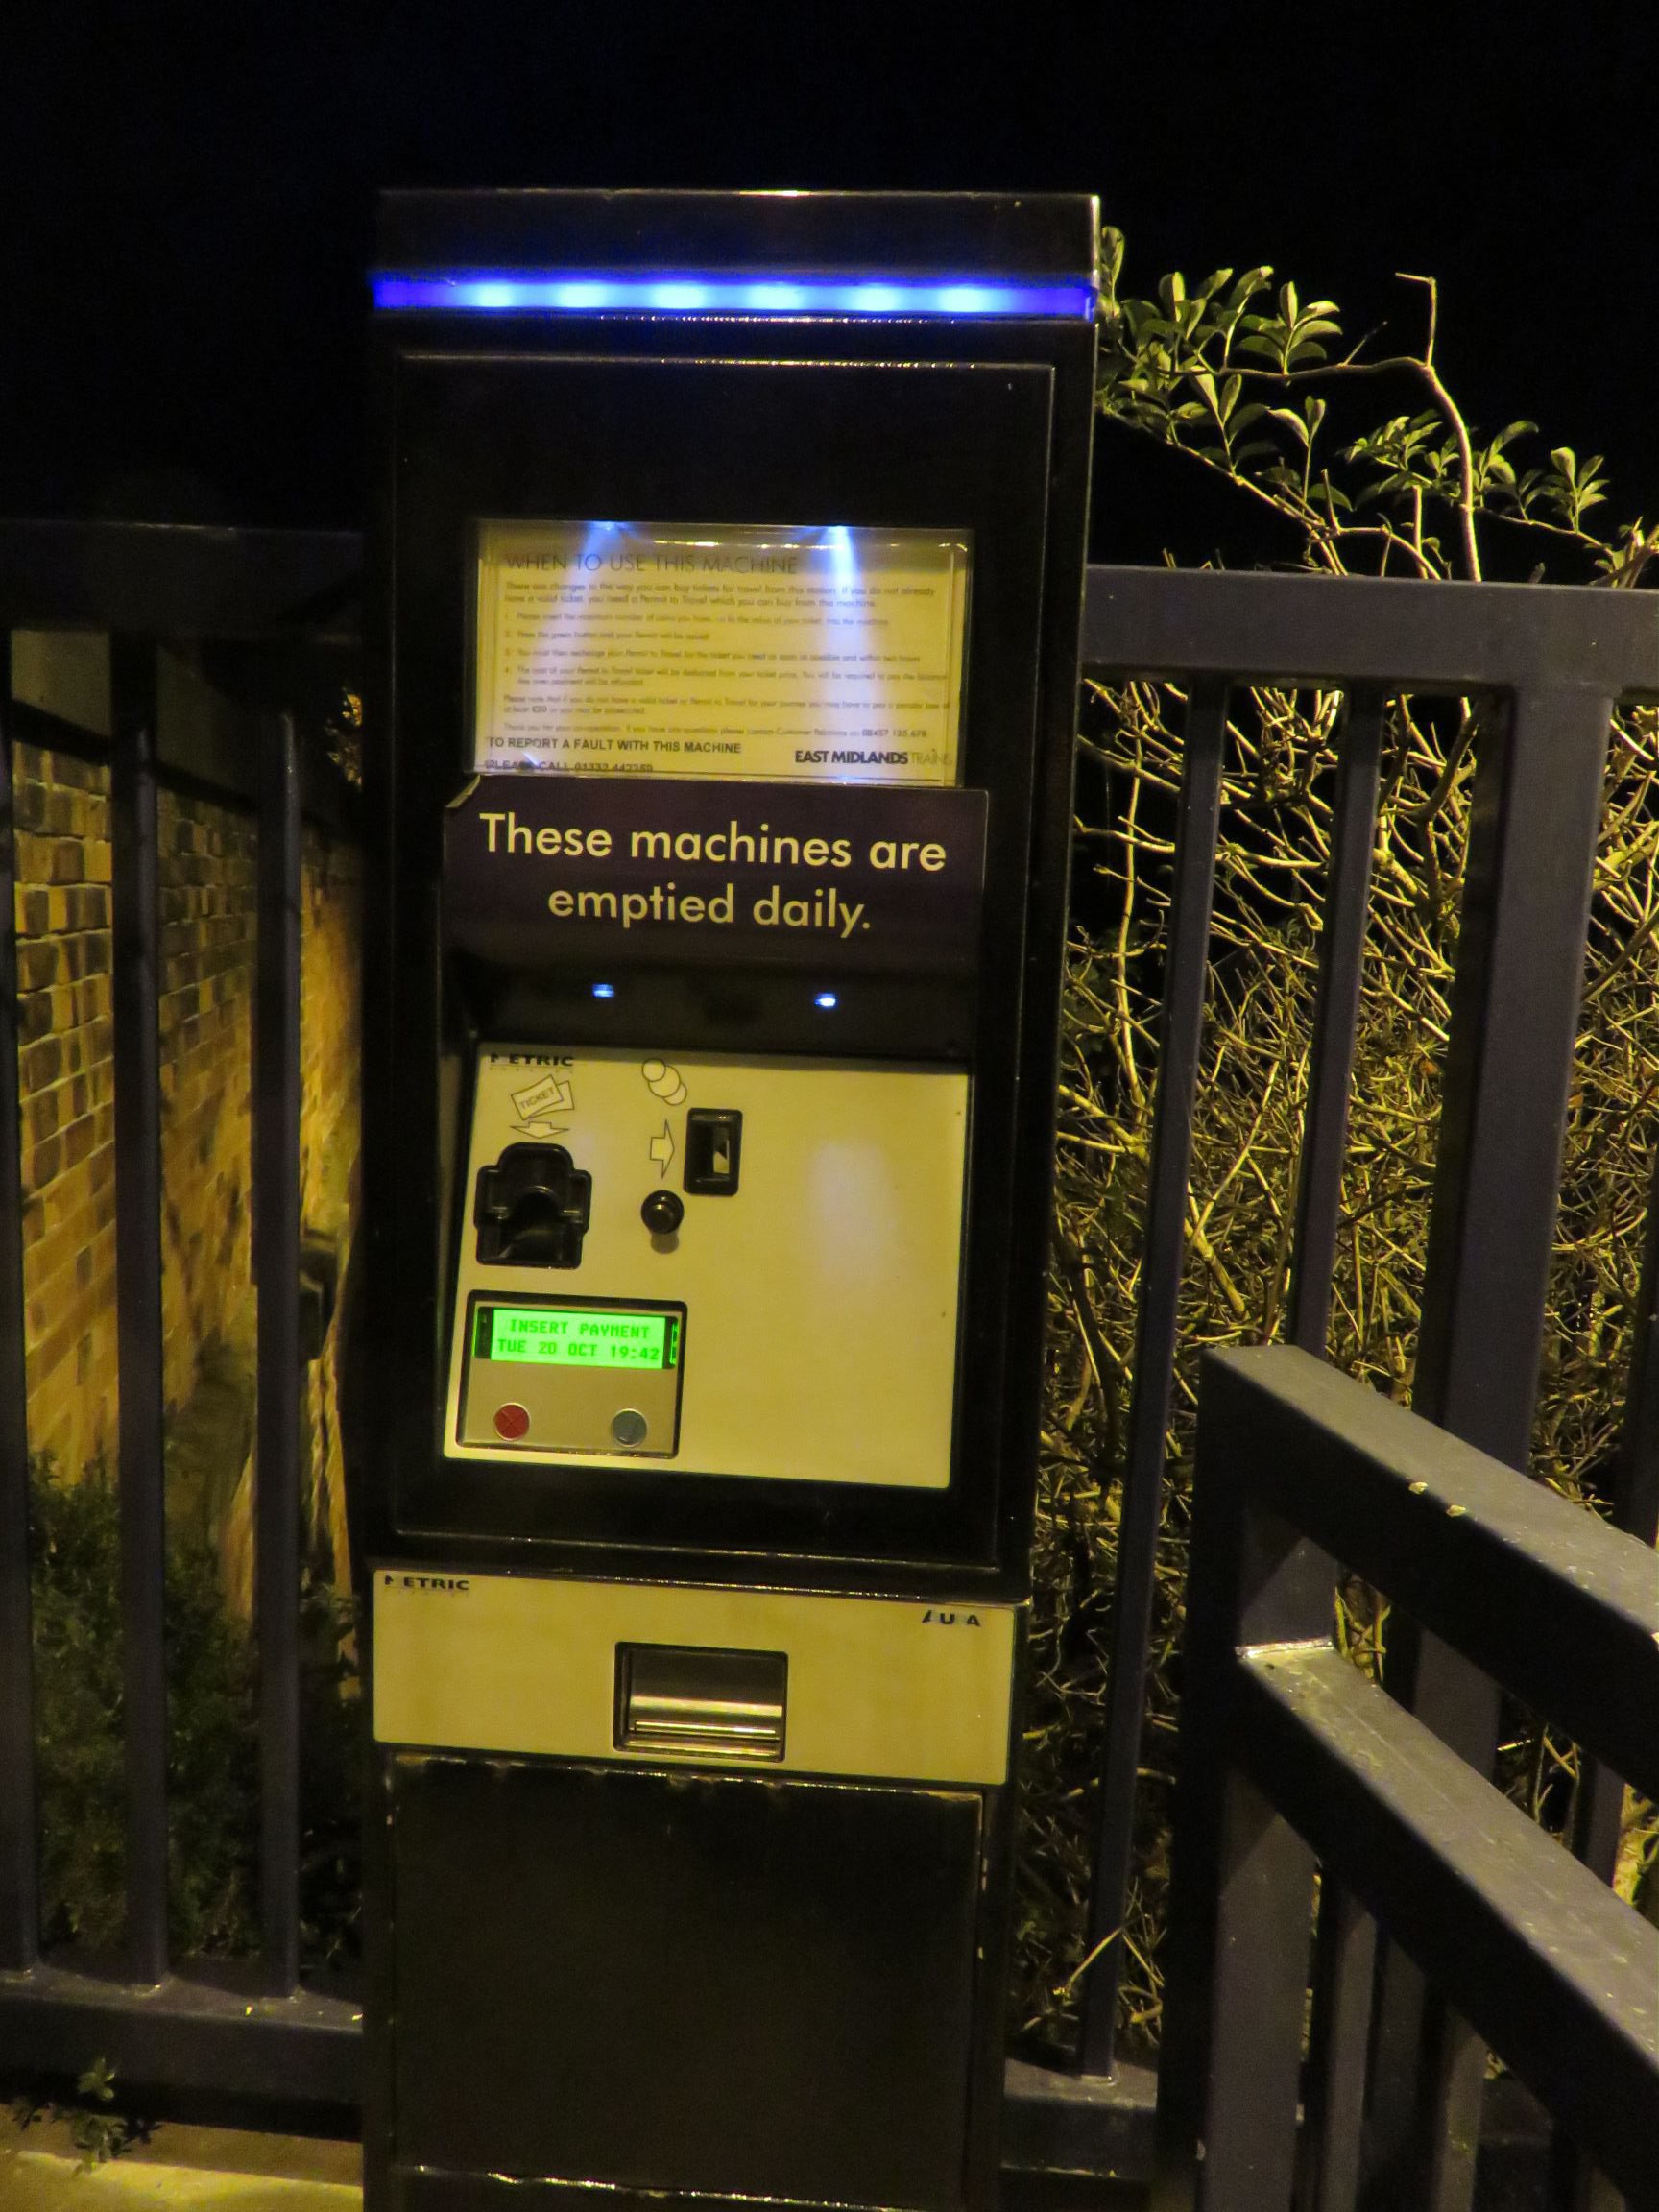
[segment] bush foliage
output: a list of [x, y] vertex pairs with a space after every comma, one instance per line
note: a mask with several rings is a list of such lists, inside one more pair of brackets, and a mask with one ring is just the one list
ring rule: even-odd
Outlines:
[[[1068, 971], [1050, 1341], [1017, 1954], [1016, 2032], [1036, 2048], [1068, 2043], [1086, 1969], [1087, 1904], [1102, 1743], [1165, 942], [1185, 698], [1174, 685], [1089, 686], [1084, 702], [1076, 832], [1084, 861]], [[1245, 557], [1266, 539], [1306, 569], [1480, 578], [1493, 537], [1578, 579], [1633, 587], [1659, 541], [1640, 520], [1600, 536], [1601, 466], [1561, 446], [1528, 463], [1533, 425], [1515, 422], [1484, 440], [1463, 420], [1434, 367], [1434, 288], [1421, 349], [1388, 356], [1339, 350], [1339, 311], [1257, 271], [1220, 271], [1195, 289], [1168, 276], [1154, 300], [1120, 297], [1121, 240], [1109, 232], [1101, 409], [1110, 425], [1160, 441], [1238, 497]], [[1159, 1555], [1134, 1878], [1121, 1931], [1121, 2024], [1131, 2050], [1157, 2038], [1196, 1358], [1206, 1346], [1270, 1340], [1285, 1334], [1298, 1157], [1343, 704], [1337, 693], [1259, 689], [1231, 699], [1166, 1494]], [[1402, 698], [1387, 707], [1330, 1356], [1403, 1400], [1410, 1395], [1477, 733], [1488, 701]], [[1659, 1052], [1651, 942], [1659, 918], [1659, 711], [1622, 709], [1611, 749], [1535, 1445], [1535, 1471], [1591, 1509], [1606, 1509], [1637, 1300]], [[1502, 1776], [1509, 1791], [1558, 1833], [1569, 1825], [1578, 1767], [1574, 1747], [1510, 1708]], [[1353, 1657], [1375, 1671], [1386, 1647], [1386, 1605], [1350, 1586], [1337, 1622]], [[1629, 1894], [1656, 1849], [1651, 1815], [1631, 1801], [1621, 1884]], [[1377, 389], [1402, 391], [1407, 410], [1375, 420]]]
[[[101, 1462], [67, 1481], [47, 1459], [31, 1468], [31, 1532], [42, 1939], [108, 1952], [121, 1942], [124, 1922], [123, 1633], [120, 1601], [119, 1502], [115, 1484]], [[241, 1956], [258, 1949], [258, 1721], [255, 1638], [226, 1603], [217, 1556], [208, 1545], [170, 1528], [165, 1556], [164, 1626], [168, 1722], [169, 1943], [174, 1956]], [[308, 1967], [332, 1965], [354, 1949], [357, 1913], [357, 1726], [349, 1643], [349, 1615], [325, 1587], [308, 1578], [302, 1585], [301, 1765], [301, 1950]]]

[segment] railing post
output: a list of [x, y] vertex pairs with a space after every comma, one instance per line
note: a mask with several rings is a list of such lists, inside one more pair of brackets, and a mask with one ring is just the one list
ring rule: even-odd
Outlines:
[[[1322, 918], [1318, 987], [1310, 1050], [1310, 1075], [1299, 1170], [1288, 1327], [1288, 1340], [1321, 1359], [1327, 1352], [1375, 847], [1385, 694], [1373, 685], [1350, 693], [1342, 724], [1332, 832], [1329, 884]], [[1315, 1940], [1300, 2212], [1353, 2212], [1358, 2178], [1358, 2152], [1376, 1952], [1375, 1926], [1328, 1868], [1322, 1873]]]
[[26, 1970], [37, 1959], [38, 1932], [29, 1517], [29, 1472], [22, 1247], [22, 1208], [14, 781], [8, 711], [12, 695], [10, 633], [0, 631], [0, 1970]]
[[1344, 1887], [1333, 1867], [1321, 1868], [1304, 2102], [1305, 2117], [1299, 2144], [1297, 2212], [1354, 2212], [1359, 2187], [1365, 2081], [1378, 1940], [1376, 1923]]
[[1289, 2202], [1296, 2162], [1296, 2126], [1313, 1896], [1313, 1856], [1303, 1839], [1236, 1764], [1232, 1709], [1239, 1646], [1329, 1643], [1335, 1571], [1316, 1545], [1260, 1511], [1252, 1495], [1253, 1464], [1262, 1450], [1259, 1410], [1227, 1370], [1208, 1359], [1203, 1367], [1195, 1454], [1187, 1622], [1183, 1644], [1184, 1700], [1174, 1830], [1169, 1950], [1157, 2115], [1156, 2212], [1283, 2212]]
[[298, 1985], [299, 1779], [300, 1397], [301, 846], [300, 778], [294, 721], [284, 713], [263, 729], [258, 793], [257, 978], [254, 1040], [253, 1266], [257, 1299], [256, 1599], [261, 1739], [261, 1918], [267, 1987], [284, 1996]]
[[[1614, 1485], [1612, 1525], [1651, 1547], [1659, 1538], [1659, 1155], [1656, 1151], [1648, 1193], [1640, 1285], [1632, 1324], [1632, 1351]], [[1622, 1776], [1581, 1748], [1572, 1840], [1576, 1855], [1601, 1881], [1611, 1884], [1616, 1874], [1625, 1790]], [[1551, 2140], [1550, 2183], [1552, 2212], [1614, 2212], [1618, 2198], [1559, 2129]]]
[[[1598, 689], [1562, 685], [1524, 690], [1479, 740], [1413, 1402], [1416, 1411], [1507, 1464], [1525, 1470], [1528, 1460], [1612, 701]], [[1372, 2081], [1365, 2203], [1379, 2208], [1412, 2203], [1429, 2212], [1468, 2212], [1483, 2075], [1467, 2031], [1427, 1993], [1421, 1975], [1395, 1950], [1387, 1953]], [[1441, 1643], [1396, 1615], [1390, 1642], [1390, 1686], [1412, 1711], [1484, 1776], [1495, 1757], [1498, 1705], [1494, 1685]]]
[[1363, 687], [1348, 698], [1342, 723], [1334, 810], [1329, 887], [1322, 919], [1318, 989], [1310, 1046], [1309, 1084], [1299, 1171], [1288, 1339], [1317, 1357], [1325, 1357], [1340, 1215], [1340, 1203], [1376, 831], [1384, 697], [1376, 687]]
[[156, 1984], [167, 1974], [167, 1719], [164, 1644], [164, 1407], [161, 1216], [158, 878], [156, 754], [156, 678], [154, 641], [119, 635], [111, 639], [112, 769], [111, 781], [113, 1028], [114, 1032], [119, 1401], [118, 1437], [127, 1812], [126, 1857], [128, 1966], [134, 1983]]
[[1122, 1488], [1123, 1501], [1112, 1639], [1100, 1823], [1093, 1878], [1087, 1953], [1099, 1953], [1086, 1980], [1080, 2051], [1084, 2071], [1104, 2075], [1112, 2071], [1122, 1952], [1121, 1928], [1129, 1868], [1148, 1663], [1148, 1642], [1164, 1490], [1199, 1054], [1201, 1042], [1227, 709], [1226, 684], [1207, 680], [1194, 685], [1187, 711], [1155, 1107], [1142, 1248], [1144, 1256]]

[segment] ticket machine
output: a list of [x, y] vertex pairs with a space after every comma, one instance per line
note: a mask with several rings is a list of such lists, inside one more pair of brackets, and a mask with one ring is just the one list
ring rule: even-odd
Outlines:
[[372, 1714], [367, 2172], [371, 2207], [474, 2212], [612, 2195], [948, 2209], [989, 2204], [996, 2184], [1013, 1768], [1037, 1437], [1057, 1021], [1092, 408], [1095, 208], [1081, 197], [394, 193], [382, 206], [373, 337], [381, 474], [374, 543], [383, 661], [369, 781], [365, 1177], [369, 1411], [362, 1466]]

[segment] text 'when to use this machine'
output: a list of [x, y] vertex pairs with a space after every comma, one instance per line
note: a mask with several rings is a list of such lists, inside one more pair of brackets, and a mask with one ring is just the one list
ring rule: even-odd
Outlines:
[[382, 671], [368, 780], [372, 851], [366, 985], [367, 1454], [373, 1751], [367, 2178], [373, 2207], [486, 2212], [589, 2191], [936, 2209], [988, 2204], [996, 2182], [1014, 1716], [1027, 1584], [1094, 356], [1094, 207], [1081, 198], [507, 193], [389, 195], [374, 282]]

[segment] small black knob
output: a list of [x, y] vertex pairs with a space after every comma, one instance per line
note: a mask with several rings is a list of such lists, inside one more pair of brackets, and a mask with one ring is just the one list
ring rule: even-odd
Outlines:
[[641, 1218], [653, 1236], [669, 1236], [677, 1232], [684, 1218], [685, 1209], [683, 1201], [679, 1195], [669, 1190], [659, 1190], [650, 1193], [641, 1204]]

